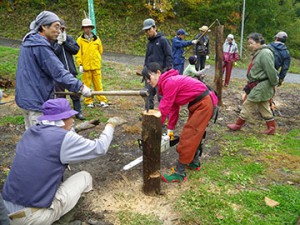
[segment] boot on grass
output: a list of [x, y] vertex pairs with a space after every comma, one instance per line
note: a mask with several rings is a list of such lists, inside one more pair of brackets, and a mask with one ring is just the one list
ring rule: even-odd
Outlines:
[[243, 125], [244, 125], [246, 121], [240, 118], [238, 118], [237, 122], [234, 124], [228, 124], [227, 127], [231, 130], [236, 131], [240, 130]]
[[165, 174], [161, 176], [161, 178], [164, 182], [168, 183], [173, 182], [180, 182], [185, 181], [187, 180], [187, 176], [185, 172], [182, 174], [176, 173], [178, 172], [174, 172], [170, 174]]
[[194, 162], [191, 163], [186, 165], [187, 169], [198, 171], [202, 170], [201, 169], [201, 165], [200, 162], [196, 163], [192, 163]]
[[276, 128], [275, 120], [270, 120], [272, 121], [266, 121], [267, 126], [267, 130], [263, 131], [262, 134], [264, 134], [273, 135], [275, 132], [275, 126]]

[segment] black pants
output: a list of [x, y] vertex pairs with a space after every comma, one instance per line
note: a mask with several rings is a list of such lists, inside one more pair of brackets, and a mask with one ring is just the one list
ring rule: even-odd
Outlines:
[[[149, 100], [148, 98], [149, 109], [154, 109], [154, 98], [157, 93], [157, 97], [159, 103], [160, 101], [162, 97], [163, 96], [158, 95], [158, 92], [157, 87], [153, 88], [149, 83], [148, 84], [146, 80], [145, 83], [145, 88], [148, 89], [149, 93]], [[146, 109], [146, 106], [145, 107]]]
[[197, 54], [197, 61], [195, 67], [197, 71], [204, 69], [206, 60], [206, 55], [201, 55]]

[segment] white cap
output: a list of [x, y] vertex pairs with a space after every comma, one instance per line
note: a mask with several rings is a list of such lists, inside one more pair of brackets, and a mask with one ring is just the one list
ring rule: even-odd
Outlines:
[[94, 29], [94, 25], [93, 25], [91, 20], [87, 18], [86, 18], [82, 20], [82, 27], [93, 27]]
[[275, 36], [276, 38], [280, 38], [284, 39], [288, 37], [287, 33], [283, 31], [278, 32]]
[[233, 40], [234, 39], [234, 35], [233, 34], [229, 34], [227, 37], [228, 39], [232, 39]]

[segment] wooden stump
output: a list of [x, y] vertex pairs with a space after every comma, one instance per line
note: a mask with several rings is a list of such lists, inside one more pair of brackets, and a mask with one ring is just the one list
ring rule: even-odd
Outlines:
[[143, 190], [146, 195], [156, 195], [160, 194], [161, 187], [160, 186], [160, 174], [161, 142], [162, 133], [161, 114], [158, 110], [149, 110], [149, 112], [144, 111], [142, 114], [143, 117], [142, 122], [142, 130], [143, 152], [143, 179], [144, 181]]
[[217, 27], [216, 28], [216, 52], [215, 71], [215, 76], [214, 80], [216, 88], [215, 89], [217, 93], [218, 101], [218, 105], [221, 106], [223, 105], [222, 99], [222, 95], [223, 77], [222, 69], [223, 59], [223, 43], [224, 39], [223, 38], [223, 33], [224, 27], [225, 26], [221, 25]]

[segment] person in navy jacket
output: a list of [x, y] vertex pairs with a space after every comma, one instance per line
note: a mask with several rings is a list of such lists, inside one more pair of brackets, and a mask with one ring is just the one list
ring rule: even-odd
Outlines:
[[173, 63], [173, 68], [176, 70], [178, 70], [179, 74], [183, 75], [185, 58], [184, 55], [184, 48], [193, 44], [197, 44], [197, 40], [187, 41], [184, 40], [186, 35], [188, 35], [188, 34], [185, 30], [181, 29], [180, 28], [177, 32], [177, 36], [172, 39], [172, 45]]

